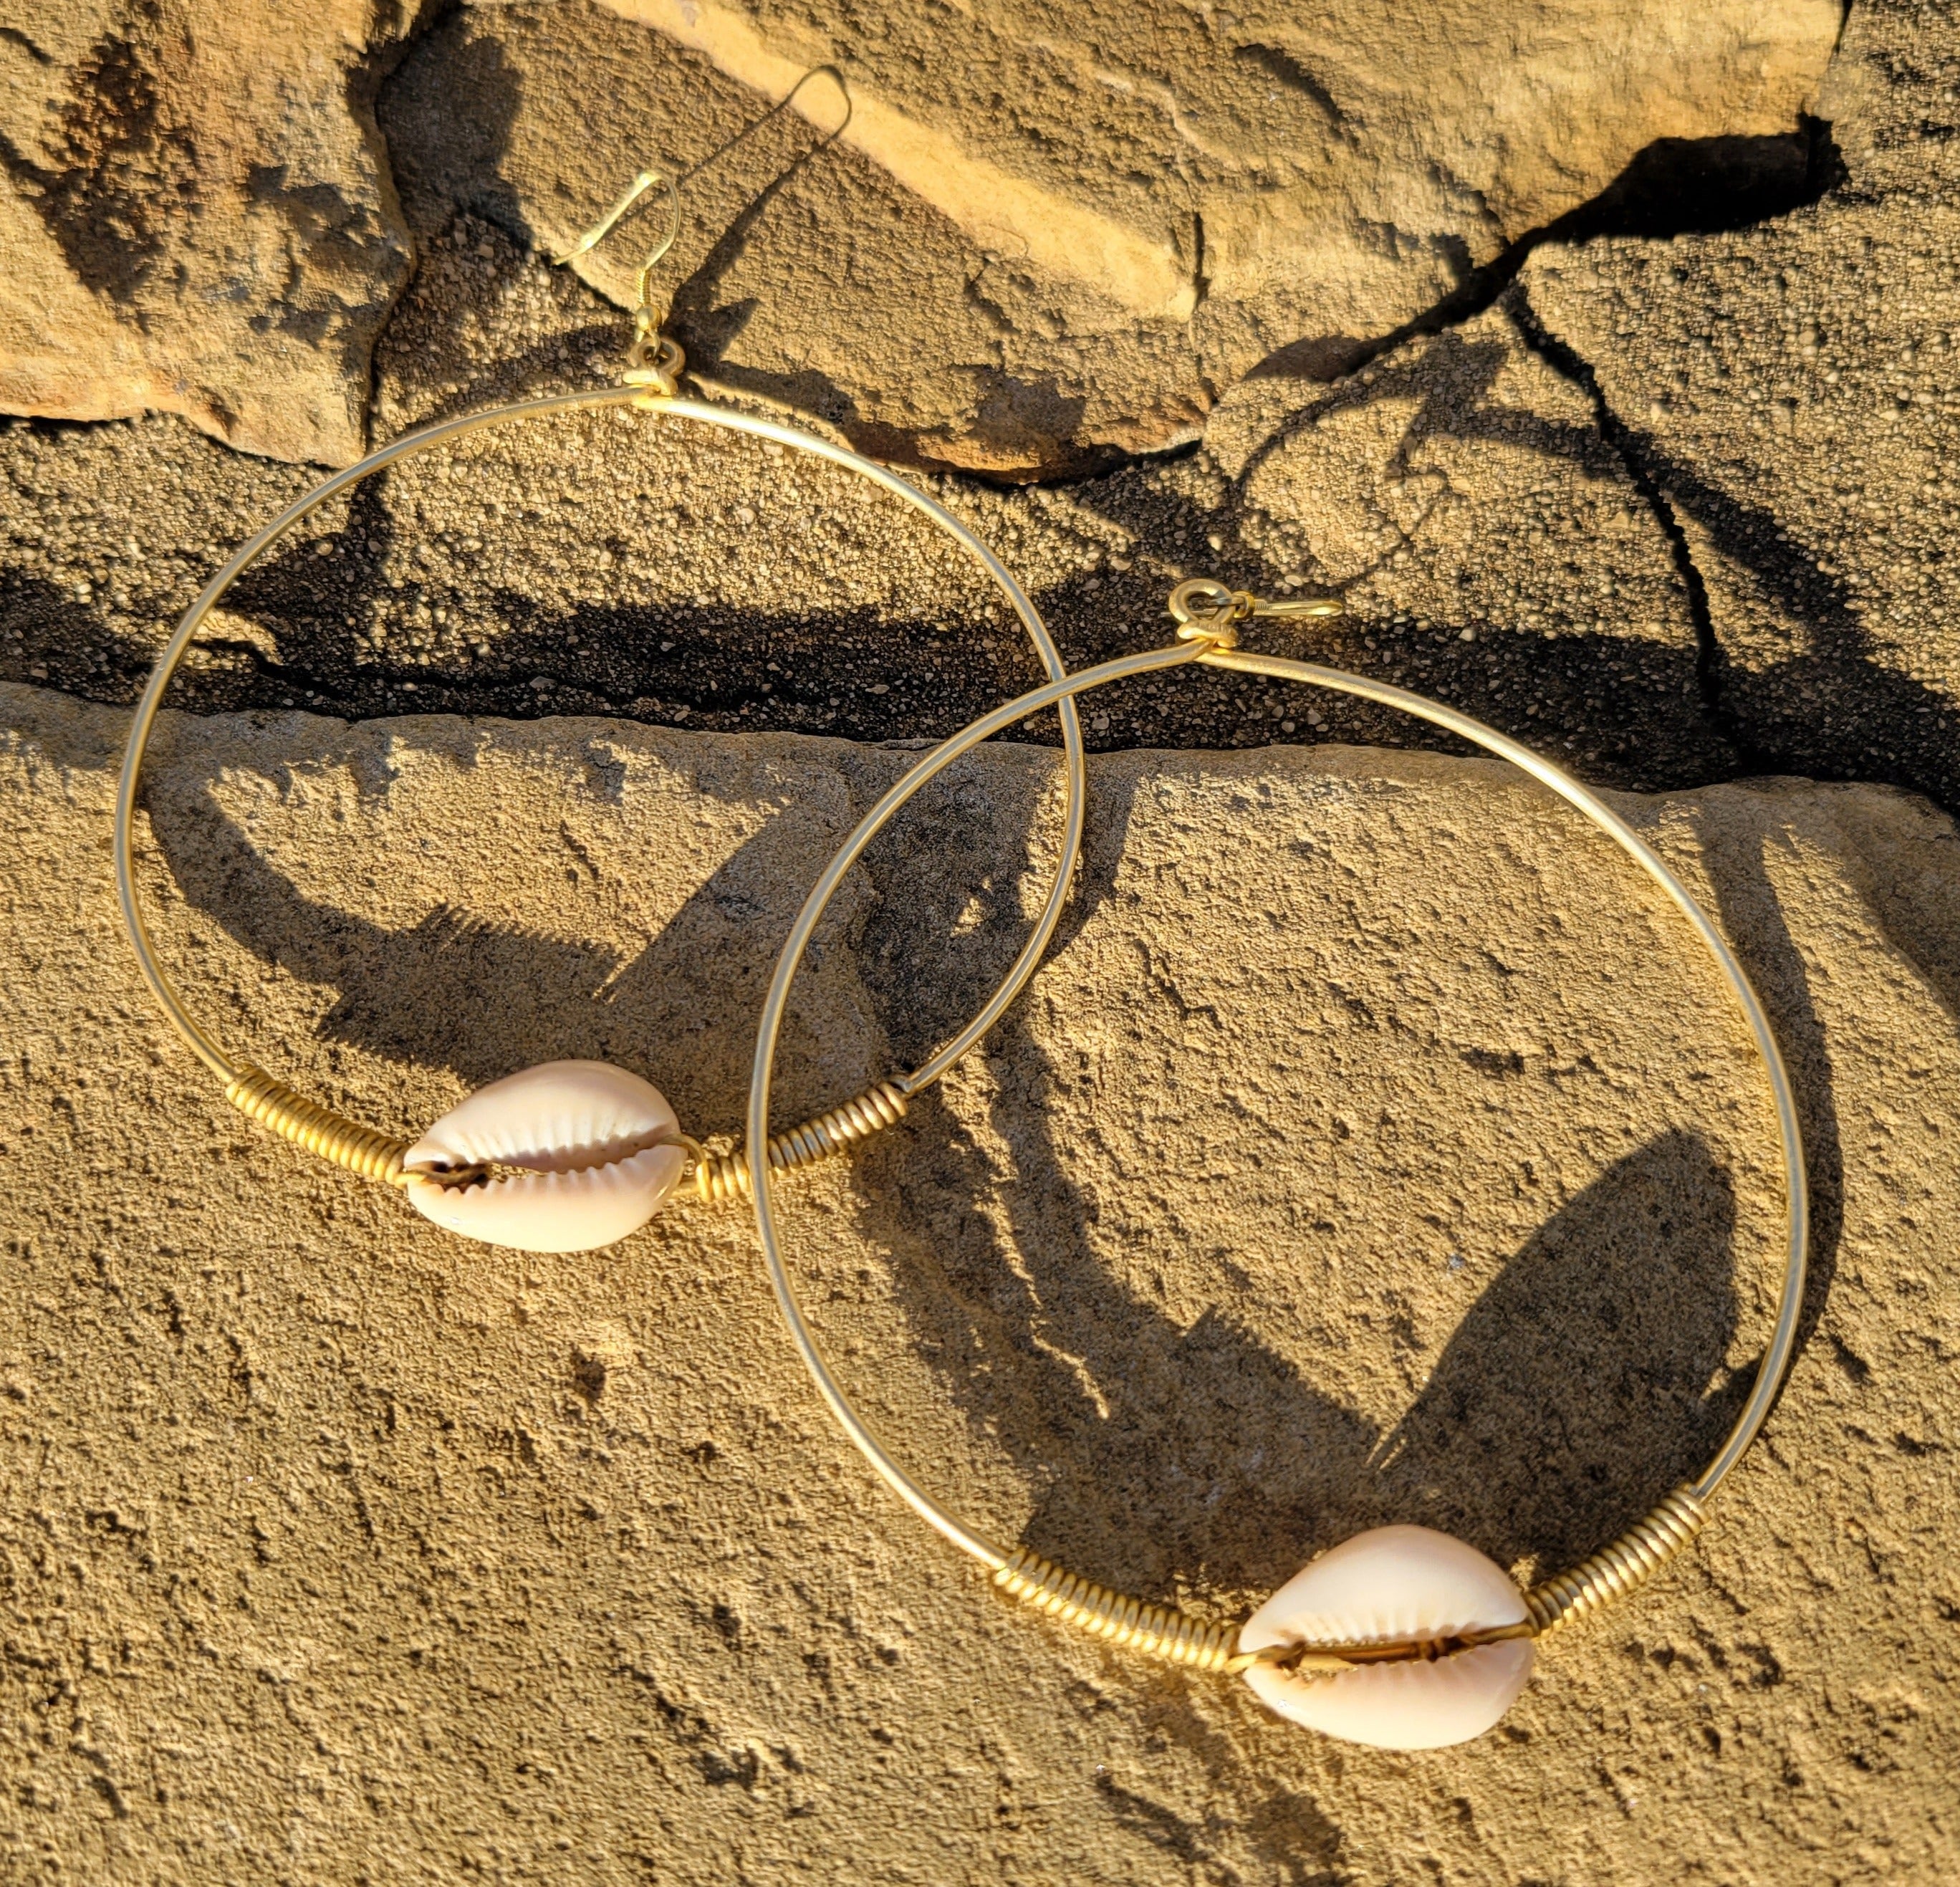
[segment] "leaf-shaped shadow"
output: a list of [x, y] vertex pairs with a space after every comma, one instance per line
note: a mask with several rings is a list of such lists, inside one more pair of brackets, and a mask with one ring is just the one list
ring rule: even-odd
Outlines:
[[1376, 1523], [1392, 1517], [1418, 1519], [1471, 1540], [1503, 1564], [1531, 1558], [1544, 1574], [1577, 1563], [1707, 1462], [1736, 1414], [1748, 1373], [1730, 1378], [1723, 1364], [1737, 1322], [1732, 1255], [1736, 1210], [1730, 1176], [1701, 1134], [1677, 1129], [1615, 1163], [1550, 1219], [1505, 1265], [1458, 1326], [1421, 1392], [1378, 1451], [1368, 1500]]
[[[929, 1096], [899, 1129], [864, 1150], [861, 1227], [889, 1256], [900, 1312], [985, 1451], [1005, 1450], [1033, 1497], [1025, 1540], [1090, 1578], [1160, 1599], [1191, 1581], [1230, 1593], [1271, 1589], [1313, 1553], [1364, 1527], [1414, 1520], [1461, 1535], [1502, 1562], [1569, 1563], [1599, 1548], [1710, 1457], [1745, 1392], [1748, 1372], [1729, 1373], [1739, 1316], [1734, 1271], [1738, 1209], [1732, 1177], [1707, 1139], [1685, 1125], [1662, 1134], [1608, 1168], [1547, 1217], [1470, 1306], [1407, 1411], [1386, 1436], [1259, 1335], [1254, 1310], [1214, 1309], [1183, 1322], [1112, 1271], [1096, 1227], [1098, 1192], [1076, 1181], [1081, 1150], [1059, 1140], [1058, 1120], [1080, 1116], [1070, 1074], [1012, 1014], [991, 1044], [990, 1122], [1012, 1170]], [[1063, 941], [1109, 896], [1130, 812], [1130, 794], [1101, 781], [1083, 865], [1082, 898]], [[908, 998], [908, 980], [880, 973], [873, 952], [866, 979], [887, 1028]]]

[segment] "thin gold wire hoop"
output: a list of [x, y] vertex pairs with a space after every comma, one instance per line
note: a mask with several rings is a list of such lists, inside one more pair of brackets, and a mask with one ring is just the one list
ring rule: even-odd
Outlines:
[[[1013, 609], [1050, 677], [1064, 678], [1064, 664], [1042, 616], [1009, 571], [982, 540], [950, 512], [889, 469], [833, 442], [778, 422], [631, 385], [619, 388], [549, 396], [457, 417], [406, 435], [320, 483], [242, 546], [189, 606], [157, 663], [135, 709], [125, 753], [115, 812], [113, 847], [117, 894], [126, 931], [145, 980], [167, 1019], [242, 1109], [312, 1150], [376, 1177], [399, 1179], [400, 1160], [385, 1136], [340, 1119], [232, 1055], [189, 1011], [156, 956], [136, 894], [132, 833], [145, 754], [166, 689], [205, 619], [246, 569], [296, 525], [339, 494], [395, 463], [476, 431], [539, 416], [587, 409], [629, 409], [708, 425], [778, 444], [853, 472], [893, 494], [953, 539], [975, 558]], [[1055, 877], [1041, 914], [1009, 972], [982, 1010], [916, 1069], [892, 1078], [891, 1086], [907, 1098], [937, 1080], [994, 1025], [1034, 972], [1061, 918], [1081, 842], [1086, 810], [1086, 765], [1079, 718], [1072, 700], [1059, 698], [1067, 803]]]
[[[977, 746], [1039, 709], [1124, 678], [1195, 663], [1329, 689], [1397, 709], [1448, 730], [1519, 768], [1571, 804], [1629, 855], [1676, 906], [1711, 957], [1743, 1018], [1768, 1076], [1786, 1181], [1787, 1243], [1776, 1319], [1749, 1397], [1720, 1449], [1702, 1474], [1573, 1570], [1535, 1586], [1526, 1596], [1531, 1634], [1543, 1633], [1626, 1592], [1687, 1543], [1702, 1523], [1702, 1507], [1747, 1450], [1774, 1405], [1793, 1352], [1806, 1273], [1809, 1227], [1808, 1185], [1795, 1097], [1769, 1019], [1744, 967], [1691, 893], [1650, 846], [1589, 788], [1522, 743], [1448, 706], [1363, 676], [1236, 648], [1236, 622], [1262, 612], [1257, 599], [1202, 578], [1180, 586], [1175, 601], [1180, 641], [1100, 664], [1036, 689], [985, 716], [934, 749], [873, 806], [813, 887], [786, 940], [759, 1017], [746, 1131], [751, 1150], [765, 1141], [775, 1053], [794, 979], [810, 938], [842, 880], [883, 826], [926, 784]], [[1266, 1654], [1233, 1654], [1230, 1628], [1111, 1593], [1021, 1548], [1006, 1549], [924, 1490], [896, 1459], [838, 1382], [802, 1310], [784, 1258], [769, 1173], [750, 1152], [750, 1189], [766, 1271], [794, 1345], [826, 1405], [873, 1469], [924, 1521], [987, 1567], [1002, 1589], [1096, 1635], [1202, 1669], [1236, 1670]]]

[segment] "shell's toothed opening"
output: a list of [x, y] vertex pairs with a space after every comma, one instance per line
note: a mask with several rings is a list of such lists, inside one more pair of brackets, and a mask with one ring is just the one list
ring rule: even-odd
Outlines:
[[486, 1085], [434, 1122], [405, 1156], [405, 1164], [411, 1172], [465, 1177], [478, 1168], [537, 1173], [567, 1173], [603, 1169], [680, 1138], [679, 1122], [662, 1094], [641, 1077], [604, 1062], [565, 1060], [536, 1065]]
[[541, 1173], [571, 1173], [598, 1170], [623, 1162], [656, 1147], [682, 1146], [686, 1137], [663, 1129], [624, 1137], [593, 1147], [574, 1147], [533, 1158], [521, 1157], [460, 1162], [421, 1154], [413, 1148], [403, 1162], [407, 1170], [451, 1191]]
[[663, 1142], [608, 1165], [568, 1172], [509, 1171], [454, 1187], [420, 1173], [409, 1174], [406, 1195], [415, 1211], [453, 1232], [484, 1243], [538, 1252], [568, 1252], [595, 1250], [614, 1243], [644, 1224], [679, 1184], [689, 1158], [679, 1146]]
[[1266, 1647], [1257, 1654], [1258, 1667], [1298, 1679], [1337, 1676], [1351, 1669], [1398, 1665], [1428, 1665], [1446, 1662], [1495, 1644], [1534, 1637], [1535, 1631], [1529, 1621], [1488, 1628], [1468, 1628], [1425, 1637], [1335, 1644], [1319, 1643], [1305, 1639]]
[[418, 1212], [464, 1236], [517, 1249], [565, 1252], [600, 1249], [638, 1230], [670, 1194], [689, 1163], [677, 1119], [662, 1095], [643, 1079], [606, 1063], [569, 1061], [540, 1064], [483, 1087], [436, 1122], [406, 1156], [407, 1198]]
[[1534, 1633], [1523, 1596], [1503, 1569], [1465, 1543], [1425, 1527], [1395, 1525], [1357, 1535], [1323, 1554], [1273, 1595], [1240, 1631], [1239, 1651], [1256, 1654], [1243, 1673], [1249, 1686], [1274, 1711], [1309, 1728], [1372, 1746], [1411, 1749], [1443, 1747], [1480, 1735], [1497, 1722], [1527, 1682], [1535, 1657]]

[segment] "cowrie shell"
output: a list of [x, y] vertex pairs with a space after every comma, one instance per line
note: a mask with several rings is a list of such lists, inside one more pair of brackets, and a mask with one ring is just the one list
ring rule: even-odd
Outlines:
[[[1443, 1640], [1463, 1632], [1521, 1624], [1528, 1615], [1522, 1595], [1504, 1571], [1477, 1550], [1442, 1532], [1403, 1524], [1370, 1530], [1350, 1539], [1315, 1561], [1273, 1594], [1242, 1628], [1241, 1651], [1299, 1644], [1335, 1645]], [[1271, 1709], [1305, 1726], [1349, 1741], [1390, 1749], [1423, 1750], [1470, 1740], [1494, 1726], [1525, 1687], [1533, 1663], [1534, 1645], [1527, 1637], [1475, 1647], [1433, 1659], [1354, 1665], [1342, 1671], [1290, 1672], [1255, 1664], [1244, 1672], [1249, 1685]]]
[[[617, 1242], [647, 1223], [680, 1179], [689, 1156], [677, 1144], [678, 1119], [661, 1093], [641, 1078], [602, 1061], [564, 1060], [538, 1065], [487, 1085], [438, 1120], [405, 1156], [409, 1200], [427, 1218], [466, 1237], [530, 1252], [569, 1252], [595, 1249]], [[447, 1186], [418, 1175], [482, 1165], [525, 1169], [466, 1185]]]

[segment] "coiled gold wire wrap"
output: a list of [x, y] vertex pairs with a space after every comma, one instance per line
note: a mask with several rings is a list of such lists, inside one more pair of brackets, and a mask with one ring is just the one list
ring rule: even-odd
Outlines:
[[1004, 1592], [1090, 1634], [1176, 1664], [1211, 1672], [1236, 1672], [1255, 1661], [1233, 1650], [1236, 1626], [1206, 1623], [1172, 1609], [1122, 1596], [1074, 1574], [1022, 1547], [992, 1574], [994, 1583]]
[[249, 1064], [241, 1064], [225, 1090], [227, 1100], [250, 1118], [321, 1157], [369, 1178], [399, 1185], [405, 1183], [404, 1161], [409, 1144], [349, 1120], [329, 1109], [305, 1099], [276, 1077]]
[[[1171, 1609], [1146, 1603], [1096, 1584], [1021, 1547], [993, 1574], [993, 1582], [1007, 1593], [1090, 1634], [1175, 1663], [1210, 1672], [1236, 1673], [1274, 1654], [1234, 1651], [1238, 1627], [1203, 1622]], [[1688, 1545], [1706, 1523], [1706, 1509], [1689, 1488], [1678, 1488], [1612, 1543], [1569, 1572], [1535, 1587], [1524, 1596], [1531, 1635], [1538, 1637], [1630, 1592]]]
[[[812, 1120], [768, 1141], [767, 1158], [772, 1170], [786, 1171], [810, 1165], [896, 1122], [906, 1112], [907, 1097], [895, 1084], [886, 1080]], [[696, 1183], [700, 1198], [708, 1204], [750, 1196], [750, 1178], [746, 1157], [740, 1153], [713, 1157], [697, 1164]]]
[[1612, 1542], [1570, 1571], [1533, 1587], [1526, 1596], [1526, 1606], [1537, 1634], [1542, 1636], [1633, 1589], [1688, 1545], [1705, 1523], [1707, 1512], [1691, 1489], [1685, 1485], [1672, 1492], [1650, 1513]]

